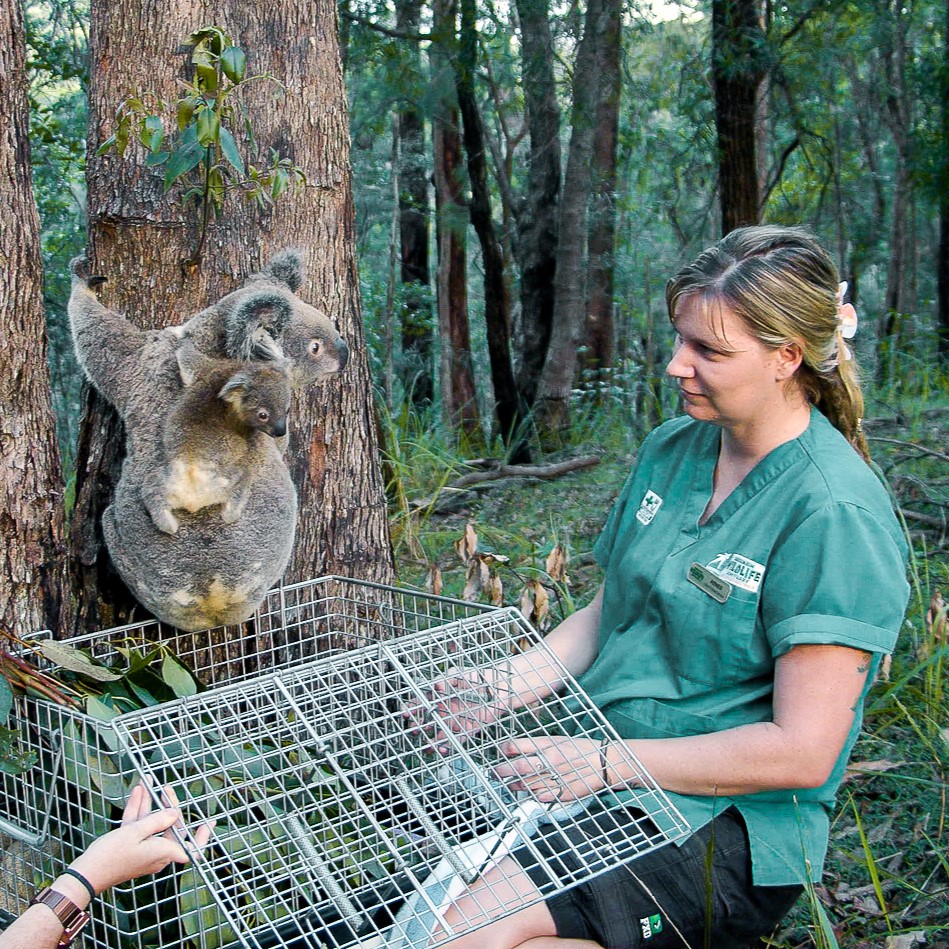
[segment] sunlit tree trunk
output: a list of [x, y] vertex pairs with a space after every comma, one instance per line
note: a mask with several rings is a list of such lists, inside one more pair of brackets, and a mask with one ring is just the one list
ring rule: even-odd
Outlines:
[[483, 435], [476, 392], [469, 330], [466, 262], [468, 213], [464, 196], [464, 165], [455, 86], [448, 51], [455, 48], [457, 11], [454, 0], [435, 0], [433, 11], [433, 31], [436, 39], [431, 48], [432, 85], [438, 92], [439, 100], [433, 124], [438, 261], [436, 287], [440, 348], [440, 374], [443, 414], [449, 426], [470, 441], [480, 441]]
[[760, 23], [758, 0], [712, 0], [712, 75], [714, 87], [722, 229], [723, 235], [739, 226], [757, 224], [760, 218], [761, 199], [759, 181], [756, 122], [759, 112], [759, 97], [765, 73], [765, 36]]
[[525, 406], [533, 406], [550, 341], [553, 319], [558, 238], [558, 214], [561, 180], [560, 112], [555, 84], [553, 43], [546, 0], [519, 0], [517, 7], [521, 30], [523, 88], [530, 140], [525, 200], [518, 216], [518, 258], [520, 266], [520, 317], [515, 348], [518, 362], [517, 383]]
[[63, 484], [51, 398], [42, 292], [42, 264], [39, 240], [39, 222], [32, 189], [23, 15], [20, 0], [11, 0], [0, 13], [0, 222], [0, 259], [4, 265], [0, 288], [0, 403], [4, 407], [0, 424], [0, 524], [3, 542], [0, 558], [0, 625], [21, 636], [46, 627], [58, 632], [66, 627]]
[[[391, 579], [392, 560], [373, 421], [370, 379], [359, 312], [346, 104], [338, 42], [336, 5], [326, 0], [284, 0], [280, 3], [228, 5], [182, 0], [162, 4], [93, 0], [91, 8], [91, 69], [88, 166], [89, 239], [93, 271], [110, 278], [103, 291], [104, 302], [147, 328], [177, 323], [234, 288], [275, 250], [292, 245], [302, 249], [308, 273], [300, 295], [327, 312], [338, 324], [354, 355], [344, 374], [295, 397], [287, 460], [300, 500], [295, 549], [285, 579], [298, 580], [330, 572], [381, 580]], [[279, 200], [272, 211], [261, 215], [248, 203], [230, 201], [213, 229], [202, 265], [193, 271], [182, 266], [195, 247], [196, 216], [177, 191], [164, 195], [161, 172], [111, 154], [96, 156], [96, 146], [108, 136], [116, 106], [129, 92], [148, 90], [173, 102], [188, 65], [180, 44], [193, 30], [216, 22], [249, 52], [249, 72], [268, 72], [287, 83], [287, 92], [264, 80], [251, 85], [245, 99], [262, 161], [275, 146], [305, 170], [306, 190]], [[122, 440], [114, 413], [98, 400], [91, 400], [84, 419], [77, 464], [77, 502], [71, 535], [77, 566], [78, 629], [91, 629], [126, 619], [134, 606], [111, 573], [98, 522], [119, 474]]]
[[[402, 376], [404, 387], [416, 407], [422, 408], [431, 404], [433, 397], [433, 334], [430, 295], [429, 250], [429, 201], [428, 196], [429, 162], [426, 152], [423, 116], [416, 104], [410, 100], [401, 105], [398, 112], [399, 157], [399, 190], [402, 306]], [[420, 19], [420, 0], [396, 0], [397, 29], [413, 34], [418, 32]], [[420, 70], [420, 55], [417, 43], [407, 43], [403, 49], [411, 72], [417, 76]], [[409, 76], [408, 86], [413, 92], [417, 85]]]

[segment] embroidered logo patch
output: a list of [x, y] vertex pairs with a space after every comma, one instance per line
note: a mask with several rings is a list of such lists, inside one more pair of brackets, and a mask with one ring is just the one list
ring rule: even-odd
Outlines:
[[711, 571], [734, 586], [754, 593], [758, 591], [765, 570], [764, 566], [742, 555], [734, 553], [721, 553], [705, 566]]
[[639, 510], [637, 511], [636, 518], [641, 524], [648, 525], [655, 517], [663, 503], [663, 499], [652, 491], [648, 489], [641, 502]]
[[650, 916], [641, 918], [639, 922], [641, 927], [642, 936], [644, 940], [649, 939], [663, 931], [662, 920], [660, 913]]

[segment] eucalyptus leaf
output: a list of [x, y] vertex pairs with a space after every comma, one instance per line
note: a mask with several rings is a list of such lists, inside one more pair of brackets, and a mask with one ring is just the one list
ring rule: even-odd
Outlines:
[[220, 118], [216, 112], [210, 108], [204, 108], [198, 112], [196, 129], [198, 141], [205, 147], [210, 147], [218, 142], [220, 135]]
[[199, 691], [198, 686], [192, 674], [172, 655], [166, 655], [162, 662], [161, 673], [162, 679], [174, 692], [176, 696], [181, 697], [195, 695]]
[[13, 702], [13, 691], [7, 679], [0, 673], [0, 722], [5, 722], [12, 708]]
[[0, 725], [0, 773], [4, 774], [17, 775], [31, 767], [37, 760], [36, 754], [32, 752], [22, 753], [18, 747], [18, 732]]
[[222, 126], [220, 129], [220, 144], [222, 153], [227, 162], [240, 174], [244, 175], [244, 165], [235, 139], [231, 132], [226, 128]]
[[210, 892], [195, 869], [191, 866], [178, 876], [179, 906], [182, 926], [188, 936], [199, 938], [202, 949], [216, 949], [236, 941], [236, 937]]
[[117, 144], [117, 139], [115, 134], [112, 134], [99, 146], [96, 152], [97, 157], [105, 154]]
[[197, 140], [175, 150], [171, 155], [165, 166], [165, 185], [166, 191], [179, 178], [196, 167], [201, 162], [205, 155], [205, 149]]
[[246, 56], [244, 52], [240, 47], [234, 46], [230, 46], [223, 50], [220, 57], [221, 67], [226, 77], [237, 85], [244, 77], [246, 73]]
[[106, 682], [115, 681], [123, 677], [95, 662], [78, 649], [62, 642], [46, 640], [39, 644], [39, 648], [43, 655], [52, 662], [63, 668], [99, 682]]
[[129, 789], [116, 762], [108, 755], [98, 755], [91, 750], [87, 748], [87, 761], [91, 779], [101, 792], [104, 798], [118, 805], [126, 800]]

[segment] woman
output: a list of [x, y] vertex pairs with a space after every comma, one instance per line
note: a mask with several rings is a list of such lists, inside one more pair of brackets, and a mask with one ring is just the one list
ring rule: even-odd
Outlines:
[[[756, 227], [733, 231], [667, 284], [668, 313], [678, 336], [667, 372], [679, 385], [687, 417], [664, 424], [647, 438], [594, 551], [606, 577], [593, 601], [563, 623], [545, 639], [625, 740], [603, 748], [581, 738], [510, 743], [508, 763], [498, 770], [515, 787], [551, 799], [550, 769], [559, 772], [555, 796], [568, 800], [579, 754], [606, 789], [628, 779], [626, 752], [635, 754], [690, 822], [694, 835], [549, 900], [496, 919], [536, 897], [529, 858], [508, 857], [503, 893], [488, 879], [474, 885], [446, 921], [496, 918], [487, 927], [452, 942], [454, 949], [576, 947], [744, 946], [773, 927], [795, 902], [806, 879], [820, 879], [834, 797], [861, 722], [862, 705], [881, 656], [893, 649], [908, 597], [904, 542], [885, 489], [870, 467], [860, 424], [862, 401], [853, 358], [844, 341], [857, 323], [831, 260], [812, 235], [794, 228]], [[516, 704], [540, 699], [558, 684], [532, 680], [529, 652], [516, 659]], [[489, 688], [503, 684], [477, 672]]]

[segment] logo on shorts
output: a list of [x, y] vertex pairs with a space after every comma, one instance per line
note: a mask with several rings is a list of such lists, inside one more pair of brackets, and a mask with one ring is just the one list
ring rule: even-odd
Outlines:
[[642, 525], [648, 525], [655, 517], [663, 503], [663, 499], [652, 491], [648, 489], [636, 514], [636, 518]]
[[651, 916], [640, 918], [640, 923], [643, 939], [646, 940], [657, 934], [661, 933], [663, 928], [661, 914], [656, 914]]

